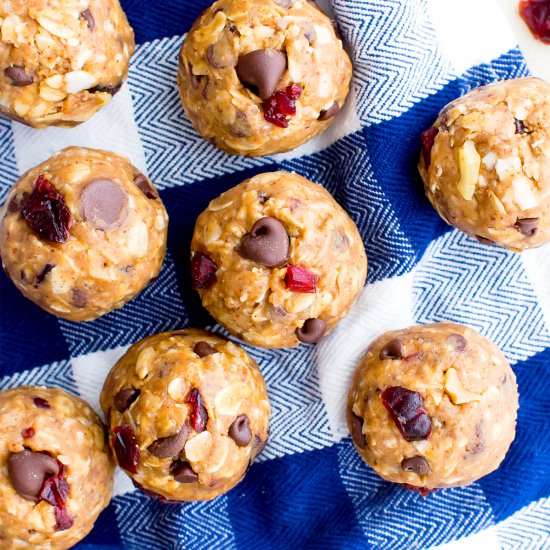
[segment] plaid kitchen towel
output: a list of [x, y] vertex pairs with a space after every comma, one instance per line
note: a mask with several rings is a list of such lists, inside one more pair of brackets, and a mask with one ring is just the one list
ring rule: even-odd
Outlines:
[[[355, 220], [363, 237], [369, 260], [367, 287], [346, 319], [321, 344], [281, 350], [247, 348], [264, 372], [273, 409], [271, 440], [240, 486], [211, 502], [180, 505], [162, 504], [135, 490], [123, 472], [117, 472], [114, 499], [80, 549], [182, 549], [429, 548], [550, 548], [550, 438], [547, 421], [550, 404], [550, 245], [520, 255], [480, 244], [444, 224], [426, 200], [415, 167], [419, 151], [418, 133], [430, 126], [440, 109], [449, 101], [481, 84], [528, 74], [526, 64], [494, 0], [334, 0], [323, 7], [332, 10], [355, 62], [352, 94], [334, 126], [321, 137], [288, 154], [256, 159], [227, 156], [200, 138], [182, 112], [176, 85], [177, 58], [183, 35], [210, 0], [122, 0], [139, 43], [126, 86], [108, 107], [79, 128], [37, 131], [0, 119], [0, 204], [19, 174], [66, 146], [79, 145], [108, 149], [127, 156], [158, 185], [170, 216], [167, 259], [158, 281], [125, 307], [89, 324], [77, 324], [51, 317], [22, 297], [0, 271], [0, 389], [31, 383], [57, 386], [81, 396], [98, 409], [98, 395], [106, 373], [132, 342], [156, 332], [188, 326], [215, 327], [190, 288], [188, 257], [194, 220], [215, 196], [256, 173], [280, 169], [293, 170], [327, 187]], [[355, 453], [344, 422], [344, 402], [353, 367], [371, 340], [387, 330], [419, 323], [445, 320], [468, 324], [501, 346], [517, 374], [521, 397], [516, 440], [499, 470], [468, 487], [441, 491], [426, 498], [381, 480]]]

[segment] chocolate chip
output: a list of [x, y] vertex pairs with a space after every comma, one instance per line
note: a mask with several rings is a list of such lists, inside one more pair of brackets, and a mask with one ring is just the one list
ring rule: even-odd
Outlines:
[[93, 228], [101, 230], [111, 230], [121, 225], [127, 216], [128, 195], [121, 185], [113, 180], [100, 178], [102, 179], [96, 179], [87, 184], [80, 196], [80, 201], [82, 216]]
[[403, 350], [402, 343], [400, 339], [394, 339], [387, 343], [381, 350], [379, 356], [380, 360], [385, 360], [389, 359], [392, 360], [403, 359]]
[[321, 111], [318, 120], [323, 121], [327, 120], [335, 116], [339, 113], [340, 109], [340, 104], [336, 101], [334, 101], [332, 105], [327, 109]]
[[142, 191], [147, 198], [152, 199], [157, 199], [159, 196], [158, 192], [146, 176], [140, 173], [134, 178], [134, 182], [137, 187]]
[[211, 45], [207, 48], [206, 55], [208, 61], [211, 66], [218, 69], [230, 67], [234, 67], [236, 63], [237, 59], [227, 35], [224, 34], [220, 40], [214, 44]]
[[70, 295], [70, 301], [73, 306], [81, 309], [86, 307], [88, 302], [88, 295], [86, 291], [75, 288], [72, 288]]
[[189, 462], [177, 461], [172, 464], [170, 468], [170, 472], [176, 481], [183, 483], [193, 483], [198, 481], [198, 474], [194, 472]]
[[526, 126], [524, 121], [514, 118], [515, 128], [515, 133], [518, 134], [522, 135], [523, 134], [527, 134], [531, 133]]
[[175, 457], [182, 451], [184, 447], [191, 429], [185, 424], [178, 433], [174, 435], [158, 439], [148, 447], [148, 451], [153, 455], [159, 458]]
[[252, 130], [250, 124], [246, 115], [243, 111], [237, 109], [235, 120], [231, 125], [229, 130], [233, 136], [240, 137], [248, 137], [252, 135]]
[[50, 409], [51, 407], [48, 401], [47, 400], [40, 397], [34, 397], [33, 399], [33, 403], [37, 408], [46, 409]]
[[403, 471], [415, 473], [419, 475], [426, 475], [430, 470], [429, 464], [425, 458], [421, 456], [413, 456], [415, 457], [407, 458], [403, 459], [401, 463], [401, 467]]
[[453, 333], [448, 336], [446, 340], [455, 350], [462, 352], [467, 348], [467, 342], [465, 337], [457, 333]]
[[89, 8], [86, 9], [80, 13], [80, 17], [85, 20], [90, 31], [93, 31], [95, 28], [95, 20]]
[[206, 342], [202, 341], [196, 343], [193, 349], [194, 353], [200, 357], [201, 358], [212, 354], [217, 353], [217, 350], [211, 346]]
[[36, 282], [36, 286], [42, 284], [48, 274], [53, 270], [55, 266], [54, 264], [49, 264], [49, 263], [44, 266], [44, 267], [41, 272], [37, 275], [35, 280]]
[[301, 342], [310, 344], [318, 342], [322, 337], [325, 333], [327, 329], [327, 323], [320, 319], [312, 318], [307, 320], [306, 320], [302, 328], [296, 329], [296, 336]]
[[243, 236], [238, 251], [241, 256], [256, 262], [267, 267], [275, 267], [280, 266], [287, 262], [289, 253], [289, 248], [290, 244], [288, 235], [284, 226], [279, 220], [271, 217], [264, 217], [257, 221], [253, 226], [250, 232]]
[[475, 237], [480, 243], [490, 245], [494, 245], [497, 244], [493, 241], [485, 237], [479, 235], [475, 235]]
[[117, 94], [120, 90], [122, 88], [123, 82], [119, 82], [113, 86], [108, 86], [98, 85], [88, 89], [88, 93], [92, 94], [97, 93], [108, 93], [113, 96]]
[[240, 447], [244, 447], [248, 445], [252, 438], [252, 433], [250, 427], [249, 420], [248, 416], [244, 415], [239, 415], [233, 422], [230, 427], [228, 431], [228, 435], [235, 441], [236, 445]]
[[9, 66], [4, 71], [5, 76], [9, 78], [13, 86], [20, 87], [24, 87], [29, 85], [33, 83], [34, 79], [34, 73], [28, 73], [24, 66]]
[[59, 466], [57, 460], [44, 453], [37, 452], [33, 452], [29, 450], [25, 450], [20, 452], [10, 454], [8, 460], [8, 474], [12, 485], [19, 495], [25, 499], [37, 502], [46, 476], [56, 476], [59, 472]]
[[521, 234], [527, 237], [532, 237], [537, 233], [538, 229], [537, 225], [538, 225], [539, 217], [533, 217], [531, 218], [518, 218], [514, 226]]
[[239, 57], [236, 67], [237, 75], [243, 84], [257, 88], [260, 99], [268, 99], [275, 91], [277, 86], [287, 67], [287, 59], [285, 54], [273, 49], [269, 49], [256, 50]]
[[269, 198], [269, 196], [267, 193], [263, 191], [259, 191], [258, 194], [258, 199], [260, 203], [261, 204], [265, 204]]
[[362, 430], [363, 426], [363, 419], [351, 412], [351, 432], [352, 438], [357, 447], [363, 450], [366, 446], [366, 439], [365, 435]]
[[132, 388], [124, 388], [119, 391], [114, 397], [113, 402], [115, 407], [118, 412], [123, 413], [136, 401], [140, 394], [140, 390]]

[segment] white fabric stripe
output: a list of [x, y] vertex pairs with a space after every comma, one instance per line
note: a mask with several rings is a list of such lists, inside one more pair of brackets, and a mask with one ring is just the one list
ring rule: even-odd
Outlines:
[[539, 305], [543, 312], [546, 326], [550, 328], [550, 279], [547, 277], [550, 272], [550, 244], [538, 248], [525, 251], [521, 254], [521, 259], [538, 300]]

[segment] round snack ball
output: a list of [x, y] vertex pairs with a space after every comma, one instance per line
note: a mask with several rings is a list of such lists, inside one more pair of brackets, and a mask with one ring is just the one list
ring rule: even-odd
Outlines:
[[349, 90], [352, 71], [351, 62], [331, 21], [311, 2], [303, 0], [218, 0], [200, 16], [191, 29], [183, 45], [180, 56], [179, 81], [181, 99], [187, 115], [200, 134], [228, 153], [253, 156], [264, 155], [291, 150], [326, 130], [344, 104]]
[[355, 371], [348, 399], [347, 420], [354, 444], [363, 459], [384, 479], [405, 485], [424, 493], [434, 489], [467, 485], [495, 470], [502, 461], [515, 436], [515, 427], [518, 405], [518, 395], [515, 375], [501, 351], [491, 342], [470, 328], [451, 323], [435, 323], [386, 333], [372, 343]]
[[132, 478], [136, 486], [167, 501], [190, 501], [209, 500], [228, 491], [241, 481], [256, 455], [260, 453], [268, 438], [270, 410], [265, 383], [256, 364], [243, 349], [229, 341], [203, 330], [187, 329], [150, 336], [133, 345], [112, 370], [106, 380], [101, 395], [101, 405], [109, 424], [110, 442], [119, 464]]
[[287, 347], [316, 342], [338, 323], [351, 307], [366, 281], [367, 260], [361, 236], [352, 220], [324, 188], [294, 173], [281, 171], [257, 175], [224, 193], [213, 201], [197, 220], [191, 245], [192, 287], [199, 291], [204, 306], [218, 322], [247, 343], [264, 347]]
[[126, 158], [104, 151], [72, 147], [64, 150], [23, 175], [11, 190], [0, 213], [0, 254], [5, 271], [25, 296], [52, 314], [74, 321], [89, 321], [122, 306], [156, 278], [161, 268], [166, 248], [167, 214], [155, 188]]
[[550, 84], [535, 77], [498, 82], [477, 89], [447, 105], [441, 112], [433, 127], [422, 134], [423, 150], [419, 165], [427, 196], [442, 218], [450, 224], [475, 237], [482, 243], [495, 244], [517, 251], [538, 246], [550, 240]]
[[71, 547], [87, 535], [101, 512], [109, 503], [112, 494], [114, 466], [105, 438], [104, 426], [90, 406], [80, 399], [61, 390], [38, 387], [22, 387], [0, 392], [0, 548], [29, 548], [62, 549]]
[[74, 126], [87, 120], [111, 100], [112, 96], [117, 93], [127, 75], [130, 58], [134, 50], [134, 35], [118, 0], [58, 0], [52, 3], [41, 0], [16, 1], [0, 0], [1, 39], [0, 44], [0, 112], [13, 119], [37, 128], [53, 125], [60, 126]]

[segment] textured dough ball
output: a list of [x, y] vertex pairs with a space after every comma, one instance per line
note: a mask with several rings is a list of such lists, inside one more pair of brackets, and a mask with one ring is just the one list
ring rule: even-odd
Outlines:
[[499, 466], [515, 436], [515, 426], [518, 404], [516, 377], [501, 351], [491, 342], [470, 328], [450, 323], [435, 323], [386, 333], [371, 344], [354, 374], [348, 400], [347, 421], [355, 446], [363, 459], [384, 479], [424, 490], [467, 485], [488, 474]]
[[124, 158], [109, 152], [74, 147], [66, 149], [23, 175], [11, 190], [0, 213], [0, 254], [5, 271], [22, 293], [50, 313], [74, 321], [91, 320], [122, 306], [156, 278], [161, 268], [166, 248], [167, 214], [157, 192], [148, 179]]
[[129, 62], [135, 46], [133, 32], [117, 0], [58, 0], [54, 2], [39, 0], [0, 0], [1, 39], [0, 44], [0, 112], [17, 121], [39, 128], [51, 125], [73, 126], [87, 120], [103, 107], [120, 88], [127, 74]]
[[109, 503], [112, 493], [114, 466], [105, 438], [104, 426], [91, 407], [78, 398], [61, 390], [38, 387], [22, 387], [0, 392], [0, 547], [4, 549], [26, 548], [63, 549], [71, 547], [87, 535], [101, 512]]
[[243, 349], [229, 341], [202, 330], [187, 329], [151, 336], [134, 344], [110, 373], [101, 392], [101, 405], [109, 424], [111, 444], [121, 467], [130, 475], [137, 486], [166, 500], [183, 501], [209, 500], [228, 491], [241, 481], [252, 461], [265, 445], [269, 430], [270, 407], [263, 378], [256, 364]]
[[224, 193], [213, 201], [197, 220], [191, 245], [193, 286], [200, 294], [204, 307], [231, 332], [250, 344], [266, 347], [285, 347], [297, 345], [301, 342], [314, 343], [336, 325], [349, 310], [365, 283], [367, 260], [361, 237], [353, 221], [324, 188], [294, 173], [280, 171], [257, 175]]
[[218, 0], [195, 22], [183, 45], [180, 56], [179, 84], [181, 97], [186, 113], [200, 134], [228, 153], [253, 156], [270, 154], [291, 150], [324, 131], [330, 125], [344, 103], [348, 94], [352, 71], [351, 63], [331, 22], [314, 4], [303, 0]]
[[535, 78], [524, 78], [492, 84], [475, 90], [451, 103], [443, 109], [433, 127], [422, 134], [423, 150], [419, 165], [427, 196], [442, 218], [450, 224], [488, 244], [496, 244], [517, 251], [538, 246], [550, 240], [550, 84]]

